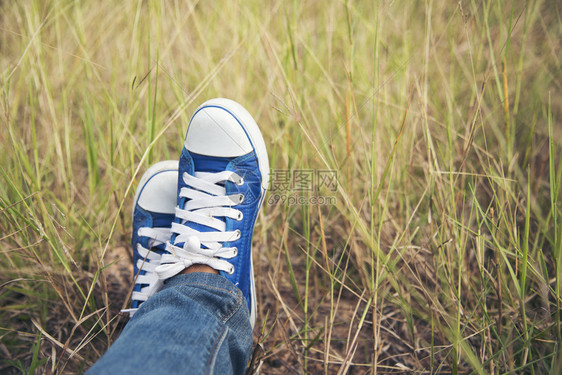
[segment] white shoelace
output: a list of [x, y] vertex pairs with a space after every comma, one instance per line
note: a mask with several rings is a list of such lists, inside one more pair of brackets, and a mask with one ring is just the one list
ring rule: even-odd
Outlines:
[[[166, 246], [167, 253], [163, 255], [160, 264], [156, 269], [156, 273], [160, 279], [165, 280], [179, 273], [186, 268], [194, 264], [205, 264], [219, 271], [224, 271], [230, 274], [234, 273], [234, 268], [227, 260], [237, 256], [239, 250], [235, 247], [223, 247], [224, 242], [235, 241], [241, 237], [241, 230], [231, 231], [226, 231], [226, 224], [224, 220], [218, 219], [228, 217], [239, 221], [242, 220], [242, 212], [231, 207], [242, 203], [244, 199], [244, 194], [226, 195], [225, 181], [229, 181], [241, 186], [244, 182], [243, 178], [234, 172], [228, 171], [217, 172], [219, 173], [195, 172], [195, 177], [185, 173], [181, 176], [188, 187], [183, 187], [179, 193], [179, 197], [189, 199], [183, 208], [176, 207], [176, 218], [181, 219], [181, 224], [173, 222], [171, 231], [177, 235], [174, 242], [178, 244], [184, 243], [182, 247], [177, 246], [168, 242]], [[184, 225], [187, 221], [203, 225], [216, 230], [207, 232], [201, 232]]]
[[[135, 284], [147, 284], [139, 290], [141, 291], [132, 291], [132, 301], [140, 301], [144, 302], [161, 288], [162, 282], [155, 273], [155, 269], [160, 263], [162, 255], [152, 251], [150, 249], [156, 246], [166, 243], [170, 240], [172, 234], [169, 228], [153, 228], [143, 227], [138, 230], [138, 237], [148, 237], [148, 249], [143, 247], [139, 242], [137, 245], [137, 250], [141, 258], [137, 260], [137, 269], [145, 271], [145, 275], [140, 274], [136, 275]], [[131, 318], [138, 308], [123, 309], [120, 312], [129, 313]]]

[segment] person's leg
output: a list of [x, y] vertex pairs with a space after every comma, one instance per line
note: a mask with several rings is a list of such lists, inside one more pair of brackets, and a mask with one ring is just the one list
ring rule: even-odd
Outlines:
[[189, 273], [178, 275], [168, 280], [162, 290], [144, 302], [127, 325], [120, 336], [101, 359], [88, 371], [88, 375], [104, 374], [244, 374], [252, 349], [252, 328], [250, 324], [248, 308], [242, 292], [223, 276], [209, 273]]
[[[258, 126], [247, 110], [234, 101], [219, 98], [208, 101], [199, 106], [190, 121], [177, 170], [166, 165], [163, 172], [155, 166], [141, 184], [136, 193], [133, 226], [133, 249], [138, 252], [135, 265], [136, 283], [131, 309], [126, 309], [133, 317], [119, 338], [100, 361], [93, 366], [90, 373], [143, 373], [154, 374], [199, 373], [240, 374], [244, 372], [252, 347], [252, 331], [255, 324], [257, 311], [252, 256], [252, 233], [268, 184], [269, 165], [264, 141]], [[177, 201], [175, 206], [167, 188], [174, 185], [165, 180], [177, 180]], [[199, 267], [208, 268], [208, 273], [183, 274]], [[153, 295], [163, 282], [167, 282], [164, 289]], [[169, 214], [175, 211], [173, 223]]]

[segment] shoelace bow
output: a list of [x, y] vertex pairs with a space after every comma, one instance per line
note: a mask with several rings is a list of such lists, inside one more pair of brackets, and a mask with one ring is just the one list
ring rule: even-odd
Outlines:
[[[135, 285], [140, 284], [146, 284], [138, 291], [132, 291], [132, 301], [139, 301], [144, 302], [162, 286], [162, 282], [155, 273], [155, 269], [160, 263], [162, 255], [150, 250], [151, 249], [167, 243], [170, 239], [172, 234], [169, 228], [155, 228], [143, 227], [138, 229], [138, 237], [148, 237], [148, 249], [143, 247], [139, 242], [137, 245], [137, 250], [141, 258], [137, 260], [136, 266], [140, 270], [146, 271], [144, 275], [141, 274], [135, 275]], [[123, 309], [122, 312], [128, 312], [132, 317], [137, 308]]]
[[[237, 256], [239, 250], [235, 247], [223, 247], [224, 242], [235, 241], [241, 237], [240, 230], [226, 231], [226, 221], [218, 218], [231, 218], [239, 221], [243, 219], [242, 212], [231, 207], [241, 204], [244, 200], [244, 194], [226, 195], [226, 189], [224, 184], [227, 180], [241, 186], [244, 182], [243, 178], [231, 171], [223, 171], [218, 173], [202, 172], [195, 172], [195, 176], [184, 173], [182, 177], [187, 186], [180, 190], [179, 197], [188, 199], [183, 208], [176, 207], [176, 218], [181, 219], [181, 223], [172, 223], [171, 231], [177, 235], [172, 245], [169, 241], [166, 245], [167, 252], [163, 255], [160, 264], [155, 270], [160, 279], [167, 279], [179, 273], [193, 264], [205, 264], [219, 271], [224, 271], [230, 274], [234, 273], [234, 267], [226, 260]], [[215, 231], [201, 232], [185, 225], [186, 222], [197, 223], [216, 230]]]

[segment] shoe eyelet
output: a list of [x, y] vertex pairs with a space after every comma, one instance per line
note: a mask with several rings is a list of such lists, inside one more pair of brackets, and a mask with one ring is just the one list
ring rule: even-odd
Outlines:
[[243, 219], [243, 214], [240, 210], [238, 213], [237, 219], [235, 220], [240, 221]]
[[235, 258], [238, 254], [238, 250], [237, 247], [234, 247], [233, 250], [234, 256]]
[[229, 270], [227, 271], [229, 275], [233, 275], [235, 270], [234, 267], [235, 266], [230, 266]]
[[243, 177], [240, 177], [240, 179], [237, 183], [236, 181], [236, 185], [241, 186], [245, 183], [243, 182], [245, 182]]
[[238, 228], [235, 232], [236, 234], [235, 240], [237, 240], [241, 238], [241, 232]]
[[239, 203], [237, 204], [240, 204], [244, 202], [245, 198], [244, 194], [240, 193], [239, 196]]

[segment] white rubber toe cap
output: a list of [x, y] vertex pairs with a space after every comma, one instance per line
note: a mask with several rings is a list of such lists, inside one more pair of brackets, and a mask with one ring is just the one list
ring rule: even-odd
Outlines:
[[189, 151], [198, 154], [217, 157], [236, 157], [245, 155], [254, 150], [258, 159], [259, 166], [262, 177], [262, 189], [267, 190], [269, 179], [269, 165], [267, 153], [264, 141], [257, 123], [248, 111], [241, 105], [233, 100], [222, 98], [216, 98], [207, 101], [200, 105], [191, 119], [187, 132], [184, 146]]
[[169, 214], [174, 214], [177, 198], [178, 170], [178, 161], [163, 161], [153, 165], [146, 171], [138, 185], [134, 202], [144, 209], [151, 212]]
[[[185, 146], [187, 150], [198, 154], [219, 157], [235, 157], [247, 154], [253, 150], [251, 143], [243, 127], [233, 115], [230, 111], [222, 106], [213, 106], [213, 103], [205, 102], [195, 113], [192, 118], [186, 135]], [[251, 122], [255, 122], [250, 116]]]

